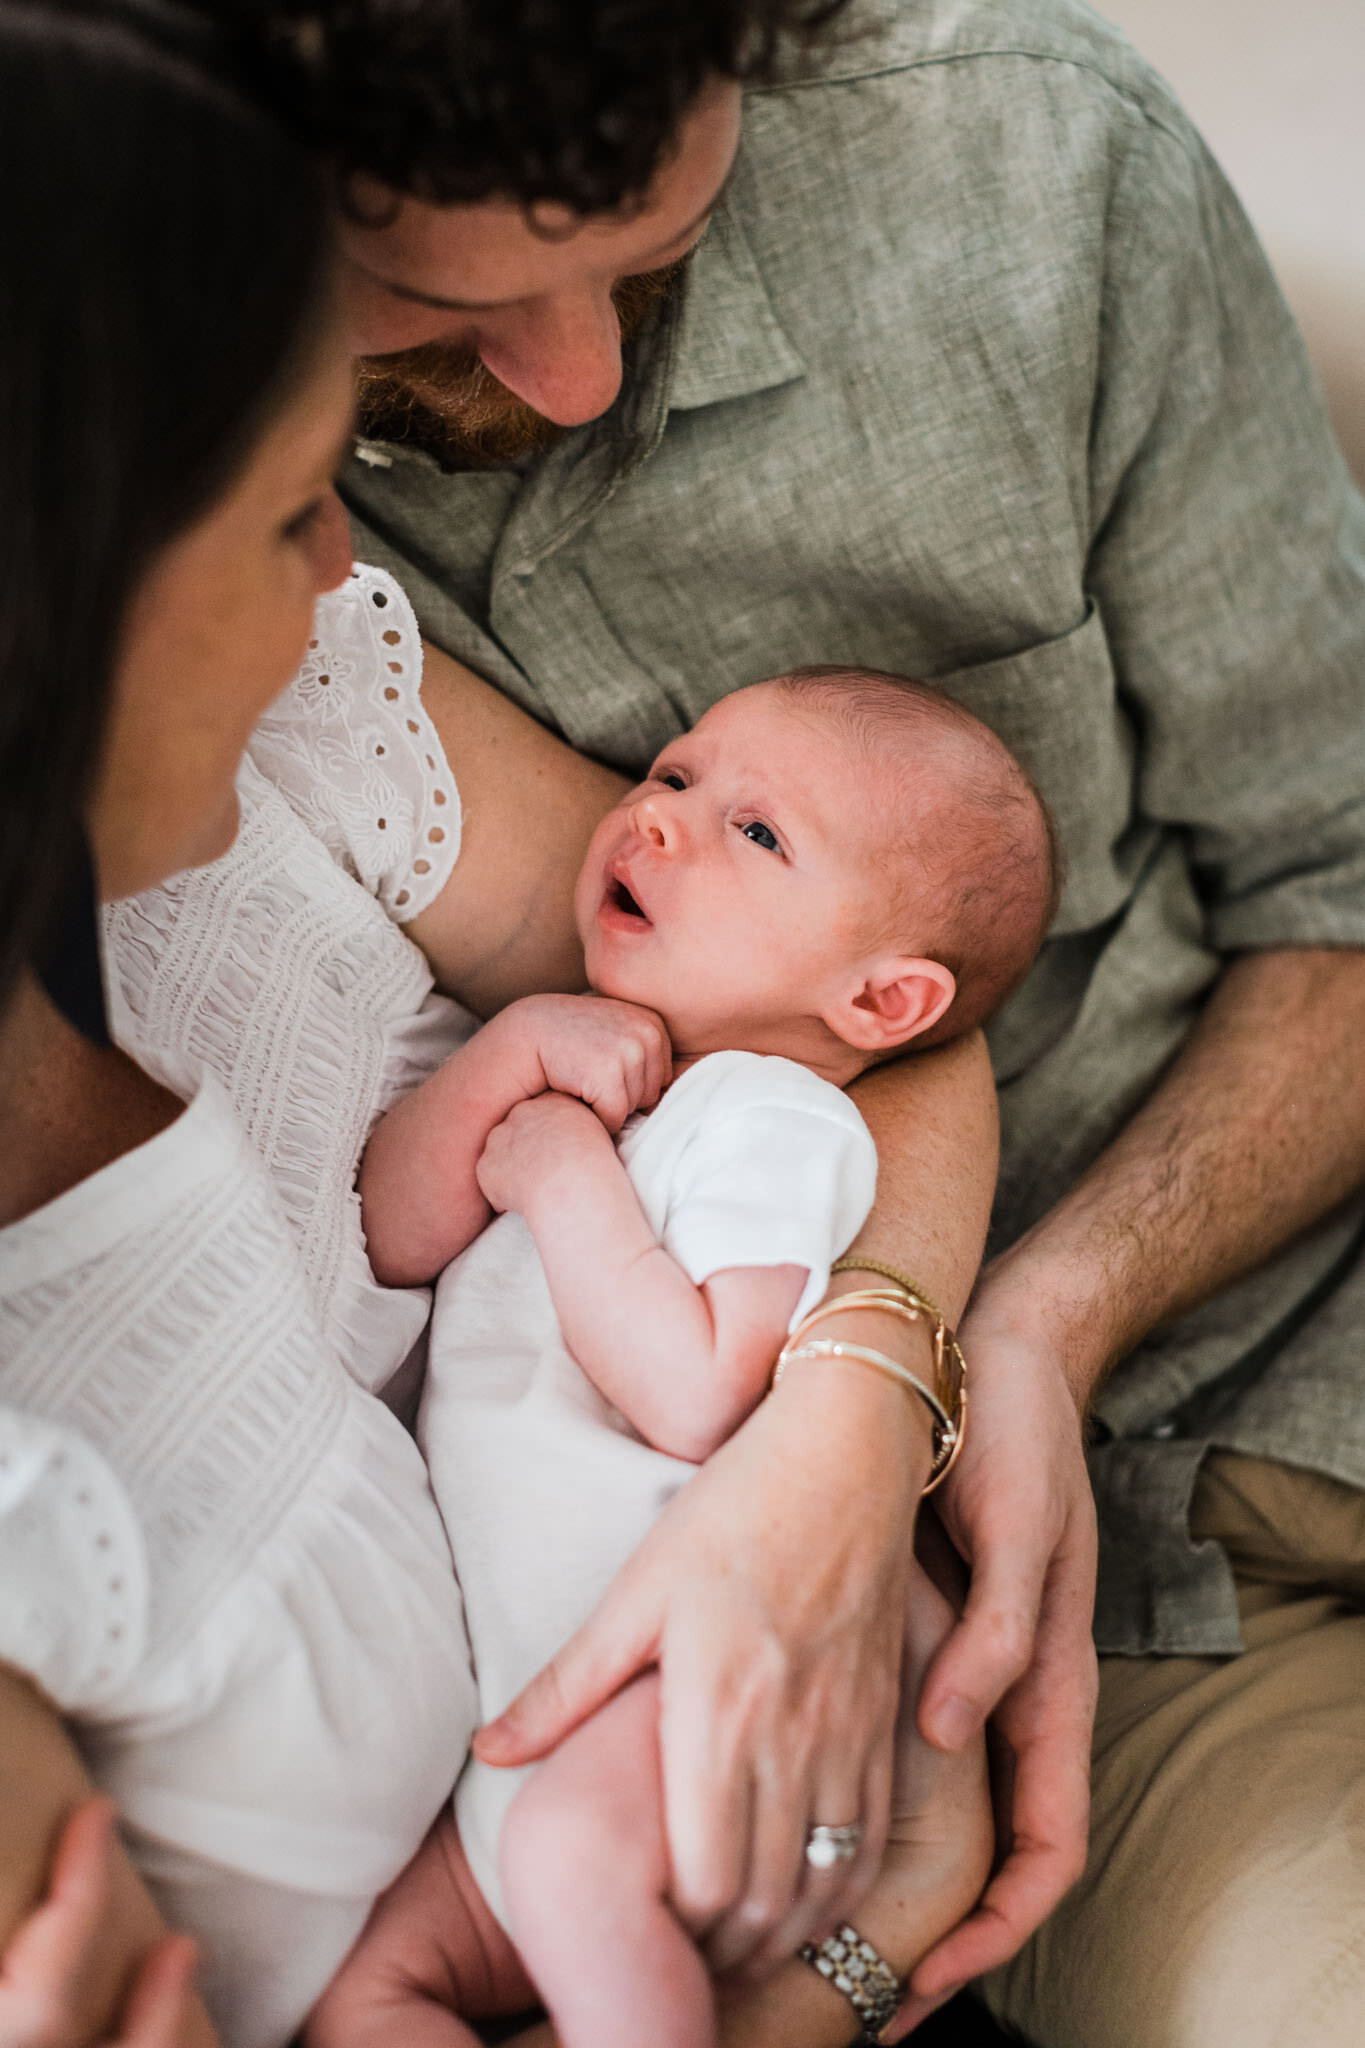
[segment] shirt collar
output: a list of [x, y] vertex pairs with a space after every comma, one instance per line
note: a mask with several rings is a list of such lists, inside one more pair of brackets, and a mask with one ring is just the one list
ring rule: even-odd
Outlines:
[[692, 409], [778, 387], [804, 376], [806, 366], [780, 322], [731, 200], [723, 201], [691, 260], [666, 400], [670, 410]]

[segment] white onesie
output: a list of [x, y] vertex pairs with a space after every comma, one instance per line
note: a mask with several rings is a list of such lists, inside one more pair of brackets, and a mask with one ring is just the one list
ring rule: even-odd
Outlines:
[[[521, 1217], [500, 1217], [448, 1268], [438, 1285], [419, 1434], [462, 1584], [483, 1720], [496, 1715], [587, 1617], [615, 1574], [695, 1466], [649, 1447], [589, 1381], [564, 1346], [535, 1244]], [[877, 1163], [871, 1137], [848, 1096], [807, 1069], [784, 1059], [732, 1051], [710, 1055], [682, 1073], [653, 1112], [628, 1123], [618, 1150], [657, 1238], [697, 1284], [727, 1268], [795, 1265], [809, 1273], [792, 1325], [825, 1293], [831, 1263], [851, 1243], [873, 1202]], [[504, 1918], [497, 1845], [506, 1811], [527, 1771], [492, 1769], [471, 1758], [460, 1779], [454, 1804], [463, 1846], [489, 1904]]]
[[469, 1028], [397, 924], [429, 902], [448, 876], [460, 841], [456, 788], [419, 698], [421, 650], [410, 608], [388, 576], [364, 569], [319, 605], [309, 660], [259, 728], [238, 778], [242, 829], [225, 858], [107, 912], [111, 1009], [119, 1041], [189, 1104], [167, 1130], [0, 1235], [0, 1658], [31, 1673], [70, 1720], [95, 1780], [120, 1801], [134, 1855], [172, 1923], [201, 1937], [203, 1990], [227, 2048], [282, 2048], [344, 1956], [375, 1897], [410, 1858], [453, 1783], [474, 1724], [475, 1698], [450, 1553], [415, 1444], [374, 1396], [426, 1322], [425, 1291], [379, 1289], [366, 1262], [353, 1173], [375, 1117], [443, 1060]]

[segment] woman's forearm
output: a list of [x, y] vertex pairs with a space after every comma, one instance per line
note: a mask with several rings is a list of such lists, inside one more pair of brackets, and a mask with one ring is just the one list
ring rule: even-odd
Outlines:
[[[20, 1673], [0, 1664], [0, 1812], [3, 1816], [3, 1850], [0, 1854], [0, 1952], [44, 1894], [57, 1838], [72, 1810], [92, 1791], [84, 1769], [56, 1711]], [[90, 1955], [67, 2036], [71, 2044], [100, 2042], [112, 2036], [130, 1975], [166, 1927], [124, 1852], [115, 1850], [108, 1906], [102, 1918], [97, 1944]], [[176, 2048], [216, 2048], [216, 2037], [200, 2001], [190, 1998]]]
[[580, 754], [539, 724], [491, 685], [435, 647], [425, 648], [422, 699], [457, 773], [463, 817], [460, 855], [448, 882], [435, 901], [405, 928], [428, 957], [439, 985], [486, 1018], [521, 996], [584, 987], [582, 953], [572, 911], [575, 878], [593, 830], [627, 786], [623, 777]]
[[[994, 1194], [998, 1151], [998, 1119], [994, 1082], [983, 1036], [976, 1033], [940, 1049], [874, 1069], [855, 1084], [851, 1093], [872, 1134], [878, 1152], [878, 1186], [875, 1206], [851, 1249], [898, 1267], [954, 1321], [960, 1317], [976, 1277], [984, 1248]], [[868, 1283], [855, 1275], [835, 1278], [832, 1293]]]

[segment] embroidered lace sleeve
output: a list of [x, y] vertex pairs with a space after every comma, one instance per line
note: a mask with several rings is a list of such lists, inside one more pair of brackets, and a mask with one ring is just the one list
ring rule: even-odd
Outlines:
[[0, 1580], [0, 1659], [29, 1675], [66, 1712], [91, 1707], [125, 1678], [142, 1655], [147, 1621], [147, 1573], [141, 1531], [120, 1483], [101, 1456], [77, 1433], [7, 1407], [0, 1409], [0, 1541], [5, 1561]]
[[342, 867], [373, 894], [398, 924], [407, 923], [434, 900], [450, 875], [459, 850], [461, 815], [457, 786], [420, 695], [422, 651], [415, 615], [396, 581], [381, 569], [358, 565], [345, 585], [319, 600], [308, 651], [297, 675], [259, 723], [248, 750], [250, 757]]

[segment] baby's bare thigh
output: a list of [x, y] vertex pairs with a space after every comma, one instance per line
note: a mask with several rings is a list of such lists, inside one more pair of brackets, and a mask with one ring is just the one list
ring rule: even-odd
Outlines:
[[509, 1811], [500, 1849], [500, 1869], [513, 1924], [520, 1934], [527, 1891], [565, 1911], [576, 1923], [599, 1912], [615, 1920], [623, 1898], [657, 1901], [667, 1886], [669, 1868], [663, 1818], [663, 1794], [658, 1745], [660, 1690], [657, 1672], [636, 1679], [570, 1734], [523, 1785]]
[[510, 1940], [487, 1905], [469, 1867], [448, 1805], [411, 1862], [376, 1903], [355, 1947], [313, 2013], [306, 2034], [307, 2048], [358, 2048], [359, 2043], [388, 2037], [390, 2021], [424, 2003], [470, 2019], [525, 2011], [537, 1998]]

